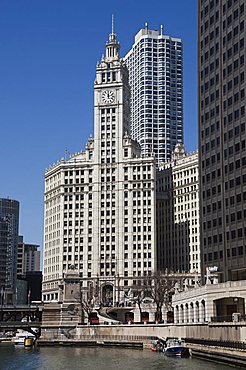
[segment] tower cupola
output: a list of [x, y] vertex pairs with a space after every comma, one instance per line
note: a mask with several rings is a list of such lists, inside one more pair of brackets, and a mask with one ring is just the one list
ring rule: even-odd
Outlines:
[[119, 53], [120, 49], [120, 45], [118, 41], [117, 43], [116, 35], [114, 32], [114, 17], [112, 14], [112, 28], [111, 32], [109, 36], [109, 39], [106, 44], [106, 60], [110, 62], [111, 61], [115, 61], [120, 59]]

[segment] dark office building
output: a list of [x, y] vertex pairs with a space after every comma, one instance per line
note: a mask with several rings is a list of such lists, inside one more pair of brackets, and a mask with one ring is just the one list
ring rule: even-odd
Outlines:
[[19, 304], [29, 304], [33, 301], [41, 301], [42, 297], [42, 272], [40, 271], [28, 271], [23, 275], [18, 277], [17, 282], [17, 294], [16, 303]]
[[4, 218], [0, 217], [0, 286], [1, 290], [4, 286], [5, 288], [7, 272], [6, 270], [7, 250], [6, 246], [8, 242], [8, 226]]
[[19, 217], [19, 202], [14, 200], [0, 198], [0, 280], [1, 302], [8, 304], [14, 303], [14, 298], [16, 283], [16, 274], [17, 252], [18, 239]]
[[28, 298], [29, 302], [34, 301], [41, 301], [42, 297], [42, 272], [40, 271], [30, 271], [25, 273], [25, 278], [28, 284]]
[[245, 120], [245, 86], [246, 62], [245, 57], [246, 41], [246, 0], [199, 0], [198, 15], [198, 55], [199, 77], [199, 146], [201, 225], [201, 243], [203, 274], [205, 274], [207, 267], [217, 266], [220, 282], [231, 280], [239, 280], [246, 279], [246, 143]]

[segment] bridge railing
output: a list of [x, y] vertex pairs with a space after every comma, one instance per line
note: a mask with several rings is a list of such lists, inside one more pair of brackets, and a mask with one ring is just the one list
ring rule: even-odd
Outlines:
[[24, 328], [39, 327], [41, 326], [41, 322], [39, 321], [32, 321], [27, 322], [15, 321], [0, 321], [0, 329], [5, 328]]
[[32, 304], [28, 305], [1, 305], [0, 308], [4, 310], [11, 310], [9, 309], [13, 310], [17, 309], [19, 310], [23, 309], [24, 310], [32, 309], [36, 309], [40, 307], [40, 305], [36, 304]]

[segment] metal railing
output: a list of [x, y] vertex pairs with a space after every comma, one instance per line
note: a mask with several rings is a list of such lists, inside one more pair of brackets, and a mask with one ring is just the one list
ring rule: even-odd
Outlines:
[[97, 342], [97, 341], [101, 342], [105, 341], [112, 342], [148, 342], [153, 341], [158, 339], [158, 337], [156, 336], [152, 336], [130, 335], [99, 335], [95, 333], [96, 334], [90, 335], [76, 335], [76, 333], [71, 330], [70, 330], [69, 335], [68, 337], [66, 330], [54, 330], [56, 331], [49, 332], [44, 334], [44, 339], [49, 340], [61, 340], [66, 341], [72, 340], [90, 342], [90, 341]]
[[93, 340], [102, 341], [123, 341], [136, 342], [140, 341], [143, 342], [156, 340], [159, 338], [156, 336], [151, 336], [131, 335], [94, 335], [93, 336], [83, 335], [79, 337], [82, 340], [91, 340], [93, 337]]
[[211, 317], [211, 322], [232, 322], [232, 315], [228, 315], [224, 316], [217, 316]]
[[217, 323], [228, 322], [239, 322], [246, 321], [246, 315], [238, 314], [240, 313], [232, 315], [221, 316], [217, 316], [211, 317], [211, 321], [212, 323], [219, 322]]
[[186, 343], [202, 345], [206, 346], [210, 346], [226, 348], [241, 350], [246, 350], [246, 342], [232, 341], [215, 340], [209, 339], [205, 339], [187, 338], [181, 338], [184, 339]]
[[5, 328], [11, 328], [15, 329], [17, 328], [21, 329], [33, 327], [39, 327], [41, 326], [41, 322], [37, 321], [30, 322], [12, 321], [0, 321], [0, 329]]

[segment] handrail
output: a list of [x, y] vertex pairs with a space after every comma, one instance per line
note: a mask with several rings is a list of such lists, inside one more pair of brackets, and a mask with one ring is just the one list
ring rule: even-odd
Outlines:
[[181, 338], [184, 339], [186, 343], [203, 345], [208, 346], [213, 346], [217, 347], [230, 348], [237, 349], [246, 350], [246, 343], [244, 342], [234, 341], [230, 341], [206, 339], [188, 338]]

